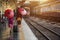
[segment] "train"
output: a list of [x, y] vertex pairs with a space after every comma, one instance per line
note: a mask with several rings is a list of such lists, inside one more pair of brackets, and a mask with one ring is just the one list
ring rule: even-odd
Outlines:
[[55, 21], [54, 20], [60, 21], [60, 1], [58, 1], [56, 2], [45, 4], [40, 5], [33, 8], [31, 12], [31, 16], [33, 16], [43, 18], [51, 20]]

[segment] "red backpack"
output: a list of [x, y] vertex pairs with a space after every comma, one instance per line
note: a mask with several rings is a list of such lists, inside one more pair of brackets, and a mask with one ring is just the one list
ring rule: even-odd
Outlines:
[[18, 12], [23, 16], [27, 14], [27, 11], [23, 8], [18, 8]]
[[14, 17], [14, 13], [11, 9], [7, 9], [6, 11], [5, 9], [5, 15], [7, 18], [11, 18]]

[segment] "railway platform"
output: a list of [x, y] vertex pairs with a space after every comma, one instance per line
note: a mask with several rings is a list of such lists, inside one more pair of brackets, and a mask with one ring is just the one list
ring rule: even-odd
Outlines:
[[24, 20], [23, 18], [22, 23], [22, 29], [24, 34], [25, 40], [38, 40], [29, 27]]
[[[1, 35], [0, 40], [39, 40], [37, 38], [31, 30], [27, 24], [24, 20], [25, 19], [22, 19], [22, 23], [21, 27], [18, 27], [19, 31], [18, 33], [12, 33], [12, 35], [10, 35], [9, 31], [10, 33], [10, 30], [7, 25], [7, 21], [6, 24], [5, 30], [2, 31], [2, 33], [0, 33]], [[1, 25], [1, 27], [2, 27], [2, 26]], [[17, 36], [17, 34], [18, 34], [18, 35]]]

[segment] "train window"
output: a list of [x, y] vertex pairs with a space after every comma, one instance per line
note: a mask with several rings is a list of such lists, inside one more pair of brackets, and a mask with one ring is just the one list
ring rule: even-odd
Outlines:
[[36, 14], [38, 10], [36, 8]]

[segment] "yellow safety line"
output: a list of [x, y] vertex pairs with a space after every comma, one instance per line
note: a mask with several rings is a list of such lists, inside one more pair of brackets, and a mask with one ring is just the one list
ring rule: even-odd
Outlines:
[[19, 40], [25, 40], [24, 34], [22, 28], [23, 27], [19, 27]]

